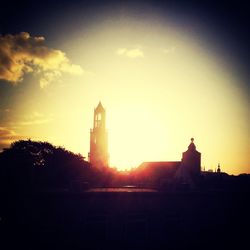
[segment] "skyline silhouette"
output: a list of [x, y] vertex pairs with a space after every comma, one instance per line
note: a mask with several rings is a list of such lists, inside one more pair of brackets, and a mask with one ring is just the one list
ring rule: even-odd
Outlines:
[[186, 139], [192, 137], [198, 139], [200, 152], [205, 152], [202, 158], [202, 168], [215, 170], [220, 162], [224, 172], [232, 174], [249, 173], [249, 139], [249, 62], [247, 58], [249, 42], [247, 9], [244, 4], [216, 3], [205, 1], [198, 3], [191, 1], [178, 2], [152, 1], [98, 1], [91, 2], [74, 0], [70, 2], [63, 1], [60, 6], [53, 0], [36, 3], [36, 9], [32, 0], [26, 0], [21, 3], [17, 2], [3, 4], [3, 14], [0, 18], [2, 24], [0, 32], [0, 150], [9, 146], [13, 141], [31, 139], [37, 141], [47, 141], [57, 146], [62, 146], [73, 152], [83, 154], [87, 160], [89, 149], [89, 128], [93, 128], [92, 109], [101, 99], [108, 111], [106, 128], [109, 132], [109, 165], [118, 167], [122, 170], [136, 167], [144, 161], [152, 161], [179, 160], [179, 154], [186, 146]]
[[24, 250], [178, 250], [245, 249], [249, 245], [250, 205], [250, 129], [250, 69], [249, 52], [250, 37], [249, 26], [249, 2], [176, 0], [128, 0], [124, 1], [106, 0], [37, 1], [31, 0], [1, 2], [0, 29], [0, 250]]
[[[3, 237], [2, 245], [7, 249], [16, 249], [18, 241], [18, 247], [29, 249], [89, 249], [167, 249], [191, 249], [209, 249], [217, 247], [224, 248], [245, 246], [247, 237], [247, 230], [242, 229], [250, 223], [248, 214], [249, 210], [250, 174], [230, 175], [222, 171], [219, 163], [216, 172], [201, 170], [201, 153], [197, 151], [193, 138], [191, 138], [187, 150], [182, 153], [181, 161], [166, 161], [144, 162], [136, 168], [129, 171], [118, 171], [108, 165], [108, 143], [106, 127], [106, 112], [100, 101], [94, 111], [93, 127], [90, 131], [90, 152], [88, 162], [82, 155], [73, 153], [61, 147], [57, 147], [47, 142], [24, 140], [17, 141], [0, 153], [0, 196], [3, 204], [0, 210], [0, 227]], [[211, 232], [219, 237], [210, 238]]]
[[[92, 166], [80, 156], [59, 147], [55, 147], [48, 143], [28, 140], [15, 142], [11, 147], [0, 153], [0, 195], [2, 203], [0, 210], [0, 225], [3, 249], [16, 249], [16, 247], [30, 249], [90, 249], [184, 249], [195, 249], [228, 248], [233, 246], [240, 248], [246, 246], [248, 233], [245, 229], [249, 223], [249, 209], [250, 175], [230, 176], [221, 172], [214, 173], [208, 172], [192, 172], [195, 165], [189, 165], [194, 155], [198, 154], [192, 140], [181, 162], [155, 162], [143, 163], [137, 168], [126, 173], [113, 170], [109, 168], [100, 168]], [[181, 168], [181, 174], [177, 172]]]

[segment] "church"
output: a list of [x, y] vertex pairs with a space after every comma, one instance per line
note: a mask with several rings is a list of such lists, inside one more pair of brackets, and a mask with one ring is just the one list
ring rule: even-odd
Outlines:
[[[152, 179], [154, 176], [158, 176], [158, 178], [170, 178], [183, 183], [187, 183], [191, 185], [198, 179], [201, 173], [201, 153], [197, 151], [194, 142], [194, 138], [191, 138], [191, 141], [188, 147], [187, 151], [183, 152], [181, 161], [145, 162], [136, 168], [135, 173], [139, 174], [148, 178], [148, 179]], [[90, 130], [90, 144], [89, 161], [93, 167], [101, 169], [109, 167], [108, 139], [106, 127], [106, 112], [100, 101], [98, 105], [94, 110], [93, 129]]]
[[186, 184], [191, 187], [196, 185], [194, 184], [198, 181], [201, 174], [201, 153], [197, 151], [194, 142], [194, 138], [191, 138], [191, 141], [188, 147], [187, 151], [183, 152], [181, 161], [172, 161], [150, 162], [144, 162], [135, 170], [137, 176], [144, 176], [143, 181], [148, 180], [149, 184], [155, 184], [158, 182], [165, 182], [171, 180], [172, 182]]
[[104, 108], [101, 103], [100, 101], [98, 105], [94, 110], [93, 129], [90, 130], [90, 151], [88, 155], [89, 162], [90, 162], [93, 167], [102, 168], [108, 167], [109, 165], [108, 143], [108, 137], [106, 127], [106, 112]]

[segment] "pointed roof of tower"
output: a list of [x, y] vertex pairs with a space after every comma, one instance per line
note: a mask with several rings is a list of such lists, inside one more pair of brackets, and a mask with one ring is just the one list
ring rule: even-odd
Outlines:
[[101, 101], [99, 101], [99, 103], [95, 110], [95, 111], [100, 112], [104, 112], [105, 110], [103, 106], [102, 105]]
[[218, 163], [218, 166], [216, 172], [219, 173], [221, 172], [220, 163]]

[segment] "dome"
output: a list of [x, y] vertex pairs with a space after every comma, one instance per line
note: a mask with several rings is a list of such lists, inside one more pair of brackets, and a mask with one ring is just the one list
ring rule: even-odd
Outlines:
[[193, 141], [194, 141], [194, 138], [191, 138], [191, 142], [189, 146], [188, 145], [188, 150], [190, 150], [195, 151], [196, 149], [196, 147]]

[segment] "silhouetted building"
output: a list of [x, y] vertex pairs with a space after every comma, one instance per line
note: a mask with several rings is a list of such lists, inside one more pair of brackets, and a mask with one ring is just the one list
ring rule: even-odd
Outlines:
[[218, 166], [216, 172], [219, 173], [221, 172], [220, 164], [218, 164]]
[[95, 109], [94, 114], [93, 129], [90, 130], [90, 145], [89, 160], [91, 164], [95, 167], [101, 168], [106, 167], [109, 165], [108, 144], [107, 134], [106, 127], [106, 112], [101, 103], [100, 101], [98, 105]]
[[172, 182], [189, 185], [190, 187], [195, 186], [196, 181], [199, 179], [201, 171], [201, 153], [197, 151], [194, 143], [194, 139], [191, 137], [191, 142], [186, 152], [183, 152], [182, 159], [181, 161], [177, 161], [173, 162], [169, 161], [163, 162], [145, 162], [140, 165], [137, 170], [140, 174], [145, 179], [153, 184], [159, 184], [163, 183]]
[[138, 176], [140, 176], [142, 182], [141, 184], [156, 186], [157, 185], [161, 186], [173, 181], [174, 176], [177, 171], [180, 167], [181, 161], [160, 161], [156, 162], [144, 162], [135, 170], [138, 174]]
[[201, 170], [201, 153], [196, 150], [196, 147], [194, 143], [194, 138], [191, 138], [191, 142], [189, 146], [188, 145], [188, 150], [182, 154], [182, 159], [180, 167], [177, 172], [176, 174], [176, 178], [178, 179], [182, 179], [183, 182], [191, 183], [192, 182], [194, 178], [198, 178], [200, 176]]
[[188, 150], [185, 152], [183, 152], [182, 163], [183, 167], [184, 165], [187, 170], [188, 168], [189, 173], [193, 175], [200, 175], [201, 169], [201, 153], [196, 150], [196, 147], [193, 141], [194, 141], [194, 138], [191, 138], [191, 142], [189, 146], [188, 145]]

